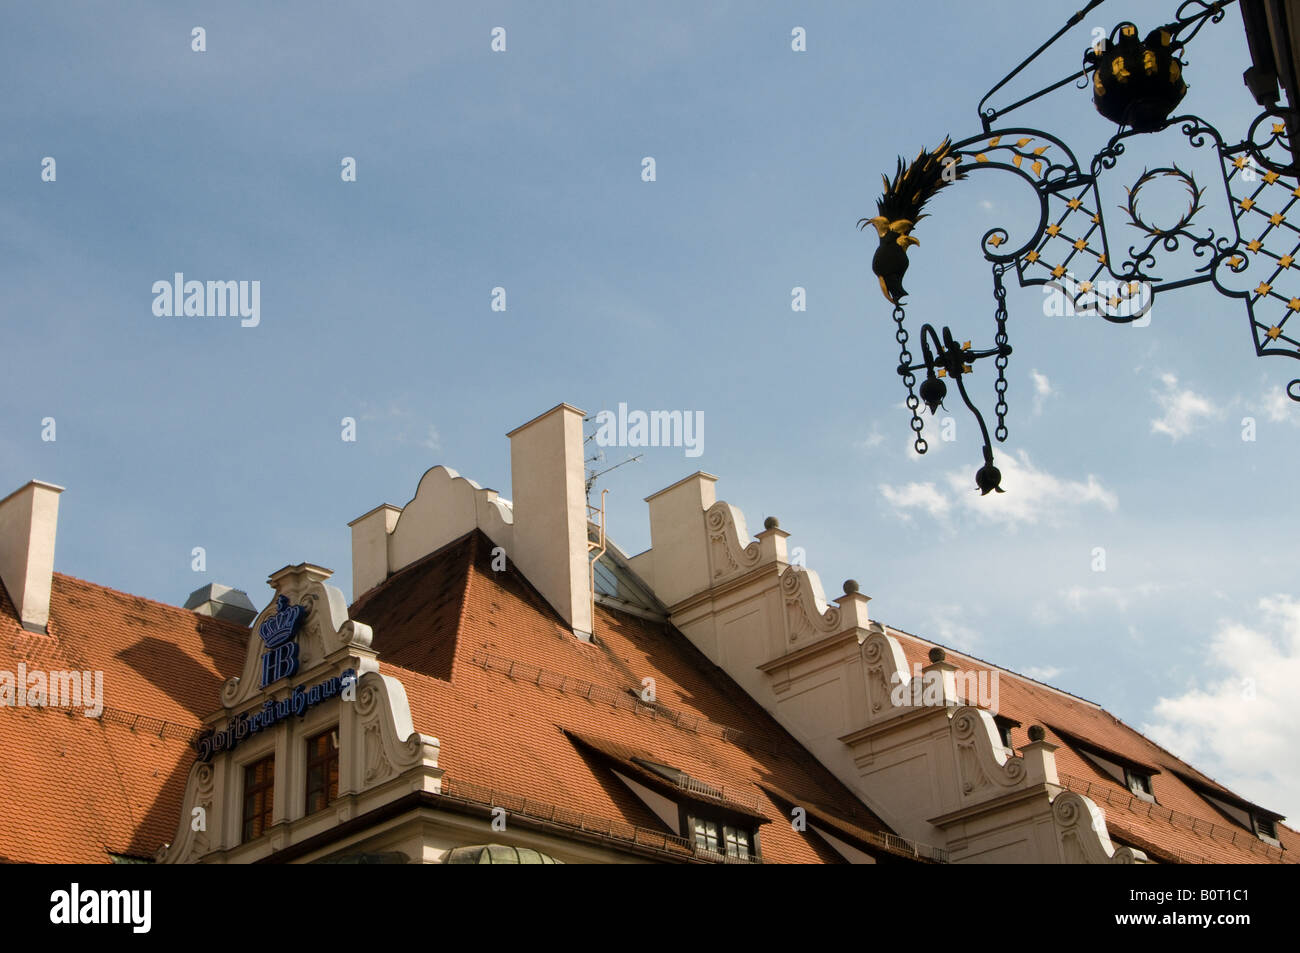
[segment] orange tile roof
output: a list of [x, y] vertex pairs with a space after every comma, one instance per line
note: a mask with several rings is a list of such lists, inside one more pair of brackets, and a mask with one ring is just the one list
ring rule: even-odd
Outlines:
[[[514, 568], [493, 572], [488, 539], [476, 531], [396, 574], [357, 600], [350, 615], [373, 626], [381, 670], [404, 682], [418, 729], [440, 738], [448, 792], [481, 790], [528, 799], [631, 830], [668, 832], [667, 826], [612, 774], [610, 758], [634, 756], [671, 766], [763, 815], [759, 839], [767, 862], [835, 862], [841, 858], [819, 837], [792, 830], [787, 809], [798, 801], [844, 836], [887, 841], [890, 830], [724, 673], [671, 626], [597, 606], [594, 643], [578, 641], [539, 594]], [[0, 711], [0, 861], [105, 862], [111, 854], [148, 858], [173, 835], [199, 722], [219, 705], [219, 687], [242, 665], [248, 629], [55, 573], [48, 635], [24, 631], [8, 595], [0, 584], [0, 669], [34, 668], [103, 671], [105, 711], [100, 719], [58, 709], [6, 708]], [[1090, 796], [1104, 810], [1112, 837], [1168, 862], [1288, 862], [1300, 835], [1280, 823], [1277, 830], [1286, 852], [1268, 846], [1226, 818], [1195, 792], [1189, 781], [1236, 796], [1094, 704], [998, 668], [1000, 713], [1017, 721], [1012, 743], [1024, 744], [1029, 724], [1044, 724], [1065, 786]], [[1073, 737], [1134, 763], [1154, 766], [1154, 805], [1137, 798], [1070, 747]], [[897, 632], [909, 663], [924, 662], [932, 642]], [[949, 659], [963, 669], [994, 671], [990, 664], [949, 650]], [[639, 698], [646, 678], [654, 678], [654, 704]]]
[[[580, 642], [513, 566], [496, 573], [490, 566], [490, 540], [477, 531], [393, 576], [358, 602], [354, 615], [362, 621], [375, 620], [374, 648], [380, 653], [380, 670], [404, 682], [417, 729], [441, 740], [440, 762], [454, 790], [457, 781], [560, 805], [582, 814], [667, 833], [669, 829], [615, 777], [597, 750], [631, 752], [681, 770], [694, 779], [742, 800], [768, 821], [759, 830], [763, 859], [769, 862], [832, 863], [840, 858], [815, 836], [794, 831], [788, 814], [763, 793], [762, 784], [774, 784], [843, 817], [846, 823], [874, 833], [889, 829], [725, 674], [673, 627], [597, 606], [594, 643]], [[444, 605], [442, 628], [435, 630], [423, 619], [415, 620], [429, 658], [454, 657], [449, 679], [391, 664], [389, 646], [409, 657], [414, 637], [400, 625], [379, 623], [399, 617], [415, 591], [438, 589], [449, 576], [465, 583], [457, 617]], [[657, 705], [639, 701], [644, 678], [653, 678]], [[585, 746], [578, 738], [600, 740]]]
[[48, 635], [26, 632], [4, 587], [0, 584], [0, 669], [15, 673], [21, 663], [33, 669], [103, 672], [103, 715], [90, 719], [80, 710], [16, 707], [0, 708], [0, 789], [0, 859], [21, 862], [108, 862], [111, 854], [150, 858], [174, 833], [193, 750], [190, 744], [201, 718], [219, 706], [219, 686], [242, 665], [247, 629], [63, 575], [54, 574]]
[[[1104, 813], [1112, 839], [1138, 847], [1166, 862], [1258, 863], [1297, 862], [1300, 834], [1279, 823], [1277, 829], [1284, 851], [1270, 845], [1226, 817], [1193, 790], [1179, 774], [1196, 779], [1237, 799], [1241, 799], [1094, 703], [946, 647], [947, 660], [963, 671], [999, 672], [997, 712], [1021, 724], [1012, 728], [1012, 746], [1027, 744], [1030, 724], [1043, 725], [1047, 740], [1060, 746], [1055, 753], [1058, 772], [1065, 787], [1090, 797]], [[1079, 754], [1078, 739], [1136, 765], [1148, 765], [1157, 769], [1151, 780], [1155, 805], [1137, 797], [1121, 784]], [[928, 649], [937, 644], [890, 627], [902, 647], [909, 666], [928, 664]]]

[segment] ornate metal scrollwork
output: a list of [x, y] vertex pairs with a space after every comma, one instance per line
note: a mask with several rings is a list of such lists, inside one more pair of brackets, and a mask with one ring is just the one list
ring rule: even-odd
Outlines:
[[[1166, 117], [1181, 98], [1181, 52], [1207, 23], [1219, 23], [1234, 0], [1184, 0], [1172, 21], [1140, 41], [1134, 24], [1119, 24], [1109, 39], [1123, 50], [1089, 49], [1081, 70], [1001, 110], [987, 105], [998, 91], [1102, 1], [1094, 0], [991, 90], [977, 106], [984, 132], [927, 153], [924, 148], [909, 167], [900, 158], [897, 175], [877, 204], [883, 213], [898, 205], [898, 181], [922, 184], [921, 204], [941, 188], [989, 169], [1014, 174], [1029, 184], [1038, 200], [1038, 221], [1027, 238], [1011, 248], [1011, 231], [999, 225], [984, 232], [979, 246], [993, 268], [996, 331], [994, 348], [974, 351], [969, 341], [959, 347], [950, 329], [921, 328], [922, 360], [915, 363], [909, 349], [901, 281], [918, 214], [890, 228], [890, 215], [874, 218], [883, 245], [872, 264], [891, 303], [916, 452], [926, 453], [919, 407], [924, 402], [933, 414], [947, 392], [940, 378], [951, 380], [978, 421], [984, 438], [984, 466], [976, 477], [980, 491], [1001, 490], [985, 421], [967, 394], [962, 377], [979, 358], [994, 356], [998, 367], [996, 440], [1007, 439], [1006, 366], [1010, 352], [1002, 274], [1013, 270], [1022, 287], [1053, 285], [1078, 314], [1095, 314], [1112, 323], [1130, 323], [1147, 316], [1158, 294], [1203, 283], [1245, 303], [1257, 354], [1300, 358], [1300, 170], [1289, 136], [1299, 117], [1290, 109], [1266, 108], [1251, 124], [1244, 140], [1229, 145], [1213, 125], [1194, 115]], [[1077, 81], [1093, 89], [1098, 108], [1107, 116], [1123, 110], [1124, 83], [1132, 82], [1131, 98], [1143, 119], [1120, 127], [1083, 167], [1066, 142], [1042, 130], [1017, 126], [993, 128], [996, 121], [1011, 111]], [[1127, 187], [1122, 224], [1144, 237], [1131, 243], [1109, 231], [1098, 181], [1115, 170], [1131, 137], [1178, 127], [1192, 149], [1212, 148], [1222, 172], [1220, 184], [1204, 185], [1176, 163], [1146, 169]], [[1187, 208], [1170, 221], [1158, 222], [1143, 212], [1142, 193], [1148, 186], [1179, 183], [1187, 192]], [[1232, 227], [1215, 229], [1201, 220], [1210, 200], [1222, 201]], [[1264, 262], [1267, 277], [1252, 288], [1241, 285], [1241, 277]], [[1172, 255], [1189, 252], [1191, 262], [1176, 274], [1169, 271]], [[1290, 399], [1300, 402], [1299, 378], [1285, 388]], [[926, 376], [917, 395], [916, 378], [922, 371]]]

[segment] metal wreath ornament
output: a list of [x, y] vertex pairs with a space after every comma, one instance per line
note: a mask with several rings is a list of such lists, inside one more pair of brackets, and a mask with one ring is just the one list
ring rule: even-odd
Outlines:
[[[982, 133], [954, 143], [947, 140], [908, 163], [900, 158], [892, 180], [886, 176], [875, 216], [858, 221], [861, 229], [874, 225], [879, 241], [871, 266], [892, 306], [900, 352], [898, 370], [906, 388], [916, 452], [926, 453], [920, 404], [935, 413], [947, 395], [949, 380], [981, 426], [984, 463], [975, 476], [980, 493], [1003, 492], [986, 422], [968, 394], [964, 379], [977, 361], [993, 356], [997, 371], [994, 437], [1007, 440], [1006, 366], [1012, 351], [1008, 338], [1004, 275], [1013, 270], [1022, 287], [1053, 285], [1074, 305], [1116, 323], [1130, 323], [1148, 313], [1157, 294], [1209, 282], [1222, 295], [1244, 301], [1257, 355], [1300, 356], [1300, 226], [1287, 220], [1300, 198], [1300, 170], [1289, 146], [1300, 117], [1291, 109], [1265, 108], [1252, 122], [1244, 140], [1228, 144], [1213, 125], [1194, 115], [1173, 115], [1187, 90], [1180, 53], [1207, 22], [1219, 23], [1235, 0], [1184, 0], [1172, 21], [1141, 38], [1137, 26], [1125, 21], [1085, 53], [1081, 70], [1000, 110], [985, 106], [991, 97], [1104, 0], [1094, 0], [987, 93], [979, 104]], [[980, 239], [984, 257], [991, 263], [996, 327], [993, 347], [978, 350], [958, 341], [949, 329], [922, 325], [920, 362], [910, 352], [902, 283], [923, 206], [941, 190], [986, 169], [1016, 174], [1031, 186], [1039, 203], [1039, 221], [1027, 241], [1010, 248], [1007, 229], [992, 227]], [[1223, 176], [1213, 189], [1227, 205], [1232, 227], [1221, 234], [1197, 222], [1208, 190], [1175, 164], [1146, 170], [1127, 189], [1126, 220], [1146, 237], [1126, 249], [1108, 235], [1097, 182], [1115, 166], [1130, 138], [1178, 126], [1192, 148], [1212, 148]], [[1073, 82], [1091, 88], [1095, 108], [1120, 126], [1084, 167], [1064, 141], [1040, 129], [993, 126], [1005, 114]], [[1139, 205], [1142, 189], [1160, 179], [1175, 179], [1188, 189], [1188, 210], [1162, 227], [1144, 219]], [[1187, 248], [1198, 262], [1189, 273], [1167, 278], [1155, 274], [1162, 256]], [[1260, 260], [1271, 276], [1253, 288], [1232, 288], [1228, 280]], [[1289, 398], [1300, 402], [1300, 378], [1287, 384]]]

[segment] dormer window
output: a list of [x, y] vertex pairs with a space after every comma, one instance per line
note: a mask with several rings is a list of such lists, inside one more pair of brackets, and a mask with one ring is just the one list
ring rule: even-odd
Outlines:
[[1277, 837], [1277, 823], [1283, 817], [1237, 797], [1225, 789], [1211, 785], [1199, 777], [1179, 772], [1178, 777], [1202, 798], [1226, 818], [1273, 846], [1283, 847]]
[[1124, 786], [1134, 797], [1156, 804], [1151, 780], [1160, 769], [1148, 764], [1144, 764], [1122, 754], [1101, 747], [1054, 726], [1049, 726], [1085, 761], [1116, 782]]
[[994, 719], [998, 732], [1001, 743], [1005, 748], [1014, 749], [1012, 741], [1012, 731], [1013, 727], [1018, 727], [1020, 723], [1004, 716], [1000, 715], [995, 715]]
[[1259, 837], [1275, 842], [1278, 841], [1276, 823], [1273, 819], [1254, 814], [1253, 820], [1255, 832]]
[[706, 818], [692, 817], [690, 823], [696, 850], [724, 856], [731, 860], [747, 862], [755, 857], [755, 839], [752, 831], [742, 827], [721, 823]]
[[1152, 791], [1150, 774], [1145, 773], [1131, 768], [1125, 768], [1125, 783], [1129, 790], [1136, 796], [1145, 800], [1154, 800]]

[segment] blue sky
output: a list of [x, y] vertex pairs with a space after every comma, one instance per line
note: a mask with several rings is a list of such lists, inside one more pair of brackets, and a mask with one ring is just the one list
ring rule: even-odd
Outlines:
[[[956, 412], [956, 440], [912, 455], [890, 317], [868, 265], [876, 241], [857, 232], [897, 154], [977, 132], [978, 97], [1080, 4], [944, 3], [921, 19], [912, 4], [576, 4], [558, 10], [530, 4], [200, 4], [34, 5], [10, 10], [0, 43], [2, 310], [0, 489], [37, 477], [63, 485], [56, 569], [173, 604], [209, 580], [239, 586], [261, 604], [269, 572], [304, 559], [331, 567], [350, 590], [349, 520], [384, 501], [405, 504], [424, 470], [440, 462], [509, 495], [508, 430], [563, 400], [594, 413], [618, 407], [703, 411], [704, 454], [659, 447], [608, 477], [611, 536], [630, 554], [650, 544], [643, 497], [699, 468], [720, 476], [718, 495], [745, 511], [752, 530], [775, 514], [834, 597], [843, 578], [858, 578], [877, 618], [1090, 697], [1268, 808], [1300, 814], [1289, 698], [1300, 669], [1300, 607], [1293, 599], [1298, 406], [1278, 396], [1298, 365], [1254, 356], [1243, 305], [1197, 288], [1159, 299], [1149, 328], [1044, 315], [1039, 290], [1011, 288], [1010, 441], [997, 450], [1008, 494], [982, 499], [972, 489], [980, 442], [971, 418]], [[911, 255], [909, 314], [988, 345], [993, 297], [978, 238], [992, 224], [1028, 229], [1026, 196], [988, 176], [940, 195]], [[1186, 111], [1204, 115], [1237, 140], [1257, 110], [1239, 78], [1248, 61], [1238, 12], [1198, 37], [1188, 56]], [[236, 318], [156, 318], [151, 285], [180, 271], [191, 278], [261, 281], [261, 325], [243, 329]], [[996, 101], [1004, 103], [1076, 68], [1092, 31], [1131, 17], [1148, 30], [1154, 5], [1111, 0]], [[1051, 130], [1089, 155], [1110, 131], [1081, 90], [1067, 88], [1011, 119]], [[1151, 156], [1204, 168], [1176, 132], [1151, 144]], [[982, 408], [992, 406], [990, 369], [971, 378]], [[341, 157], [356, 157], [357, 182], [341, 182]], [[343, 416], [358, 420], [356, 443], [339, 439]], [[207, 549], [207, 573], [191, 571], [192, 547]], [[57, 181], [40, 181], [42, 157], [57, 159]], [[191, 51], [192, 27], [205, 27], [207, 52]], [[494, 26], [506, 27], [506, 52], [489, 49]], [[641, 181], [642, 157], [656, 158], [656, 182]], [[807, 30], [807, 52], [791, 51], [793, 27]], [[794, 286], [806, 288], [807, 311], [790, 310]], [[41, 440], [43, 418], [56, 418], [57, 441]], [[489, 307], [496, 286], [507, 289], [507, 311]], [[1256, 418], [1257, 439], [1241, 440], [1244, 416]]]

